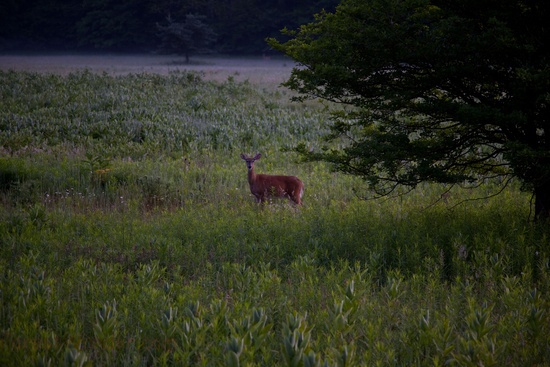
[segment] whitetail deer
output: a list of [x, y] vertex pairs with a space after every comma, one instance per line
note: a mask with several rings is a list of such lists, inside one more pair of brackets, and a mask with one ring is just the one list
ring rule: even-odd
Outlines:
[[256, 198], [257, 203], [263, 203], [270, 197], [286, 197], [298, 205], [302, 204], [301, 200], [304, 190], [304, 186], [301, 180], [294, 176], [269, 175], [263, 174], [256, 174], [254, 171], [254, 162], [260, 158], [261, 154], [257, 153], [254, 157], [249, 157], [245, 154], [241, 154], [241, 158], [245, 160], [248, 170], [248, 179], [251, 192]]

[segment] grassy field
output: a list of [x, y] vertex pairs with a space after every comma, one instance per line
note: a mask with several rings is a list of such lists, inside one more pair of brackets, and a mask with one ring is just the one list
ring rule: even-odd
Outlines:
[[8, 70], [47, 73], [54, 73], [58, 75], [65, 75], [85, 69], [99, 74], [106, 73], [110, 75], [127, 75], [133, 73], [150, 73], [165, 75], [180, 71], [198, 72], [204, 80], [223, 82], [229, 77], [241, 82], [248, 81], [256, 85], [275, 87], [286, 79], [295, 63], [288, 59], [276, 57], [270, 58], [255, 57], [241, 58], [228, 58], [223, 56], [213, 57], [191, 57], [189, 64], [185, 64], [185, 57], [165, 55], [101, 55], [59, 54], [45, 55], [39, 54], [37, 55], [0, 55], [0, 70]]
[[[146, 57], [144, 61], [110, 58], [74, 61], [63, 59], [4, 57], [0, 61], [0, 365], [21, 366], [203, 365], [208, 366], [550, 366], [550, 251], [548, 226], [529, 223], [530, 197], [514, 183], [495, 199], [479, 199], [497, 191], [497, 185], [490, 181], [475, 189], [445, 191], [447, 187], [425, 184], [406, 196], [374, 201], [360, 199], [368, 190], [359, 179], [334, 173], [323, 163], [301, 163], [291, 149], [301, 141], [316, 148], [330, 122], [327, 106], [320, 103], [290, 104], [289, 92], [276, 86], [288, 73], [292, 64], [278, 60], [248, 60], [198, 59], [191, 68], [167, 57]], [[298, 208], [278, 199], [260, 210], [249, 191], [245, 165], [239, 153], [264, 153], [256, 165], [257, 172], [300, 176], [305, 185], [304, 207]]]

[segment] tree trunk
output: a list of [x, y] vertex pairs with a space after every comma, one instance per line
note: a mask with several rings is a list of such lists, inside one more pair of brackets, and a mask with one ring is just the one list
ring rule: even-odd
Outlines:
[[535, 222], [544, 222], [550, 218], [550, 183], [544, 183], [546, 184], [536, 186], [534, 190], [535, 198]]

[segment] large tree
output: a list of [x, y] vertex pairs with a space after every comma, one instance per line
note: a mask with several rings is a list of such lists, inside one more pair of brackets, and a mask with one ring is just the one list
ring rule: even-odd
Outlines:
[[157, 24], [158, 34], [161, 40], [159, 48], [159, 52], [168, 53], [176, 53], [185, 55], [186, 63], [189, 63], [190, 54], [213, 52], [209, 47], [216, 41], [216, 33], [204, 22], [205, 16], [190, 14], [186, 14], [184, 22], [175, 22], [169, 16], [167, 19], [168, 24], [165, 26]]
[[460, 184], [478, 182], [486, 177], [519, 178], [535, 196], [535, 219], [548, 218], [550, 214], [550, 32], [550, 1], [542, 0], [343, 0], [334, 13], [320, 13], [314, 22], [302, 26], [296, 31], [285, 31], [293, 37], [287, 42], [267, 41], [274, 47], [300, 63], [285, 85], [300, 93], [298, 99], [313, 97], [337, 102], [349, 107], [336, 115], [329, 141], [338, 142], [318, 152], [300, 149], [311, 158], [332, 162], [338, 170], [364, 177], [378, 194], [387, 195], [401, 185], [412, 187], [423, 181]]

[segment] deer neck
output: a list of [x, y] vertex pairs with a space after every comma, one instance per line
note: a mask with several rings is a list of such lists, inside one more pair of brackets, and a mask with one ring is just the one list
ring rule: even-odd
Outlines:
[[256, 179], [256, 175], [254, 171], [254, 168], [252, 168], [248, 170], [248, 178], [249, 184], [253, 184], [254, 183]]

